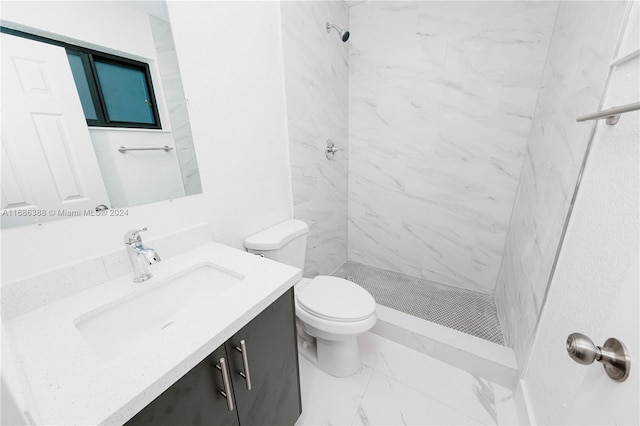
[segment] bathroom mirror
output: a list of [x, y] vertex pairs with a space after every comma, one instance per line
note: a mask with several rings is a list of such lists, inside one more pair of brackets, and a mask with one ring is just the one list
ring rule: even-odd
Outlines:
[[[200, 193], [202, 189], [177, 57], [165, 1], [47, 1], [37, 2], [3, 1], [2, 35], [2, 227], [16, 226], [68, 217], [125, 212], [127, 207]], [[143, 124], [123, 123], [128, 109], [132, 109], [131, 117]], [[96, 121], [93, 105], [106, 111]], [[128, 78], [132, 82], [123, 90], [121, 82]], [[145, 116], [145, 108], [153, 112], [151, 120]], [[114, 66], [112, 60], [122, 60], [121, 67]], [[89, 102], [91, 111], [87, 110], [87, 97], [95, 96]], [[146, 74], [146, 84], [139, 84]]]

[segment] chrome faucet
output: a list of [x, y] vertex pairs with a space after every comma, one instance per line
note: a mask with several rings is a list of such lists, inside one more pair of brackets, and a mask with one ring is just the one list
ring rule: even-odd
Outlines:
[[152, 275], [149, 271], [148, 266], [159, 262], [161, 259], [156, 251], [143, 245], [140, 232], [147, 231], [146, 227], [143, 228], [131, 230], [125, 233], [124, 240], [126, 250], [133, 268], [134, 275], [133, 280], [136, 283], [144, 282], [152, 277]]

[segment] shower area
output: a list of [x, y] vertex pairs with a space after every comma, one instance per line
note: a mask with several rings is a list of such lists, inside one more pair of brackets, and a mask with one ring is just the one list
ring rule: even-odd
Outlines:
[[[598, 109], [627, 5], [622, 2], [473, 1], [313, 2], [282, 2], [281, 12], [294, 216], [310, 224], [305, 275], [331, 274], [348, 279], [368, 289], [379, 305], [409, 317], [427, 321], [513, 350], [518, 367], [525, 362], [544, 300], [563, 229], [590, 136], [591, 126], [575, 126], [575, 116]], [[328, 160], [325, 153], [329, 141], [342, 150]]]

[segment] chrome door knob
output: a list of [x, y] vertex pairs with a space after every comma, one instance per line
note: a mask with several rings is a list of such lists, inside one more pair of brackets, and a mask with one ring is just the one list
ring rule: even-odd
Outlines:
[[567, 338], [566, 347], [569, 357], [578, 363], [585, 365], [591, 364], [595, 361], [602, 363], [607, 374], [611, 379], [621, 382], [627, 379], [629, 375], [631, 359], [628, 351], [625, 345], [617, 339], [613, 338], [607, 339], [602, 347], [595, 345], [592, 340], [585, 335], [580, 333], [572, 333]]
[[590, 365], [599, 358], [600, 354], [599, 348], [595, 345], [591, 339], [585, 335], [580, 333], [573, 333], [568, 336], [566, 343], [566, 347], [569, 357], [580, 364], [586, 365]]

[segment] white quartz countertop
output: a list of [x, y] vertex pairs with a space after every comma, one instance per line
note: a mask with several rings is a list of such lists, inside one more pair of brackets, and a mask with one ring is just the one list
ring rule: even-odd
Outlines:
[[[301, 270], [215, 243], [211, 243], [150, 266], [154, 277], [147, 282], [134, 284], [130, 274], [30, 312], [14, 319], [7, 325], [17, 361], [26, 377], [37, 411], [33, 416], [37, 422], [48, 425], [97, 424], [123, 424], [273, 302], [301, 278]], [[118, 300], [123, 300], [198, 262], [210, 262], [244, 275], [244, 279], [213, 300], [197, 300], [179, 314], [171, 326], [151, 332], [116, 356], [106, 360], [97, 355], [77, 329], [74, 321]]]

